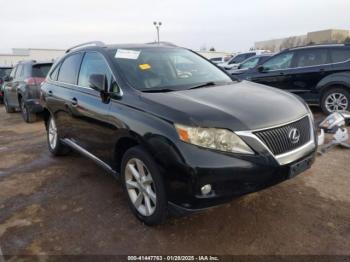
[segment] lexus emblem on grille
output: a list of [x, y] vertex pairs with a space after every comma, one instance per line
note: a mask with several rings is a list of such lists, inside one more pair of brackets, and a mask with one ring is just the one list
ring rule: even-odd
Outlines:
[[300, 138], [300, 132], [297, 128], [293, 128], [289, 131], [288, 136], [288, 137], [291, 142], [291, 143], [295, 144], [299, 142]]

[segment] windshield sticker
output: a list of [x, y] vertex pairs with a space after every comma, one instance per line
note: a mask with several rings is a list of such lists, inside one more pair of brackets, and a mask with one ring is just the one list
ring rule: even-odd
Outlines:
[[134, 60], [138, 59], [139, 55], [140, 55], [141, 51], [130, 50], [122, 49], [118, 49], [115, 55], [115, 58], [129, 59], [133, 59]]
[[147, 64], [140, 64], [139, 67], [141, 70], [147, 70], [151, 69], [151, 65]]

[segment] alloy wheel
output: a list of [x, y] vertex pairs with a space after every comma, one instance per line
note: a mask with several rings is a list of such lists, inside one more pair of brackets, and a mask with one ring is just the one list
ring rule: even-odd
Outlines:
[[326, 97], [325, 104], [328, 111], [331, 112], [344, 111], [348, 109], [349, 103], [348, 99], [344, 94], [340, 93], [331, 93]]
[[57, 143], [57, 138], [58, 138], [56, 125], [54, 119], [51, 117], [49, 124], [48, 133], [49, 143], [51, 148], [54, 149], [56, 147]]
[[151, 174], [149, 170], [144, 163], [144, 162], [137, 158], [133, 158], [128, 161], [125, 170], [125, 182], [127, 191], [131, 201], [134, 206], [141, 215], [146, 216], [151, 216], [155, 212], [157, 200], [154, 181]]

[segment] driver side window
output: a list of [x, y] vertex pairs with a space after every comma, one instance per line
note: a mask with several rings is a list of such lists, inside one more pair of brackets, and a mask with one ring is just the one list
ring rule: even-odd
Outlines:
[[90, 87], [89, 80], [90, 76], [93, 74], [102, 74], [106, 76], [108, 83], [108, 87], [112, 89], [111, 91], [114, 92], [119, 92], [119, 89], [109, 68], [106, 61], [105, 60], [102, 55], [96, 52], [87, 52], [84, 57], [83, 60], [79, 74], [78, 83], [79, 86], [86, 87]]
[[265, 71], [280, 70], [287, 69], [292, 67], [292, 62], [294, 55], [294, 53], [292, 52], [287, 52], [278, 55], [272, 58], [263, 64], [264, 69]]

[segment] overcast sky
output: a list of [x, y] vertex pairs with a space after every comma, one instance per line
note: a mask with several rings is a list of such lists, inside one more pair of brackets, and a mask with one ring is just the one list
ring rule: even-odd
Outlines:
[[153, 20], [162, 21], [161, 32], [161, 40], [173, 42], [179, 45], [191, 48], [196, 50], [205, 45], [208, 49], [213, 45], [217, 50], [234, 51], [246, 51], [257, 41], [303, 34], [307, 32], [331, 28], [350, 29], [350, 0], [211, 0], [145, 0], [141, 1], [131, 0], [33, 0], [29, 1], [21, 0], [0, 0], [0, 51], [4, 52], [14, 47], [53, 48], [65, 48], [83, 42], [94, 40], [101, 40], [107, 43], [140, 43], [154, 41], [156, 37]]

